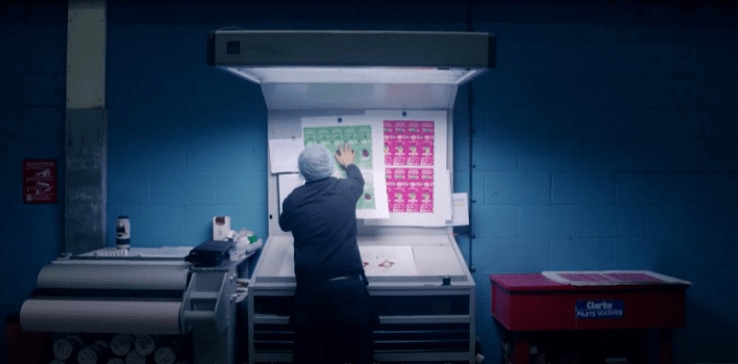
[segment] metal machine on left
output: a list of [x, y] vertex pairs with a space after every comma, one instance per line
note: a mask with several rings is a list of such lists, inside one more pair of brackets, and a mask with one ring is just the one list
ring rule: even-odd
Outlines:
[[20, 314], [20, 323], [23, 330], [75, 334], [118, 334], [181, 335], [192, 340], [191, 358], [194, 363], [236, 363], [235, 339], [237, 306], [246, 296], [248, 256], [216, 266], [208, 267], [196, 266], [184, 259], [193, 247], [164, 247], [160, 248], [102, 249], [83, 254], [60, 257], [42, 268], [38, 275], [37, 284], [30, 298], [23, 303]]

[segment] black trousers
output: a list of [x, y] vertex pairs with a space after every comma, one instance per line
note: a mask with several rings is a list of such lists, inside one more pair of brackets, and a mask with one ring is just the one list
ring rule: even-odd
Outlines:
[[368, 291], [363, 280], [346, 280], [329, 281], [312, 287], [298, 287], [295, 297], [295, 310], [291, 319], [295, 333], [293, 352], [293, 363], [298, 364], [366, 364], [373, 363], [373, 330], [379, 319], [372, 307]]

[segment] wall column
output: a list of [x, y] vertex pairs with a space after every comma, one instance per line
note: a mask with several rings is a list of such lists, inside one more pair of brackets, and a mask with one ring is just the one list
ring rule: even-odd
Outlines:
[[65, 228], [64, 251], [77, 254], [104, 247], [106, 235], [107, 145], [107, 113], [105, 107], [105, 62], [106, 40], [106, 0], [69, 0], [68, 11], [65, 142], [65, 175], [64, 224]]

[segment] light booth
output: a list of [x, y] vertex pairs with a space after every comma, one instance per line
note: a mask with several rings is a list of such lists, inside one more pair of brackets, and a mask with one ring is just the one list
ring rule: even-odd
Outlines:
[[463, 224], [468, 207], [465, 197], [453, 194], [453, 110], [458, 87], [495, 65], [494, 37], [486, 33], [462, 32], [311, 31], [260, 31], [227, 29], [211, 32], [209, 63], [260, 85], [268, 110], [268, 215], [269, 235], [250, 280], [248, 303], [249, 363], [284, 362], [291, 361], [292, 332], [288, 324], [295, 286], [292, 235], [279, 229], [278, 220], [283, 199], [303, 181], [297, 170], [297, 156], [308, 143], [321, 143], [334, 151], [342, 142], [349, 142], [357, 152], [356, 162], [366, 181], [364, 194], [357, 203], [358, 240], [371, 294], [380, 314], [380, 327], [375, 331], [377, 362], [475, 362], [475, 284], [454, 238], [452, 225]]

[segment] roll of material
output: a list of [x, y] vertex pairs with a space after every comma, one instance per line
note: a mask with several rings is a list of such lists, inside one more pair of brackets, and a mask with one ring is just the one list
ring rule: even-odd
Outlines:
[[37, 288], [68, 289], [103, 289], [168, 290], [185, 290], [189, 268], [189, 264], [164, 264], [160, 265], [148, 264], [92, 264], [74, 263], [62, 264], [57, 263], [44, 266], [39, 273], [37, 281]]
[[136, 351], [130, 351], [126, 356], [125, 360], [126, 364], [147, 364], [147, 357], [142, 354], [141, 354]]
[[20, 315], [20, 325], [26, 331], [91, 333], [108, 333], [112, 331], [123, 333], [133, 333], [170, 334], [177, 335], [185, 333], [180, 330], [180, 317], [181, 302], [156, 301], [121, 301], [87, 300], [33, 299], [28, 299], [22, 305]]
[[84, 346], [84, 341], [78, 336], [74, 335], [70, 335], [70, 336], [62, 338], [57, 339], [54, 343], [52, 347], [52, 351], [55, 358], [61, 360], [61, 361], [66, 360], [77, 354], [77, 352]]
[[146, 334], [136, 335], [134, 342], [134, 347], [135, 351], [136, 351], [144, 356], [147, 356], [151, 354], [156, 350], [159, 340], [158, 336]]
[[111, 340], [110, 347], [112, 353], [118, 356], [124, 356], [133, 348], [134, 342], [134, 336], [130, 334], [119, 334], [114, 336]]

